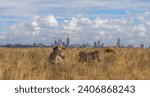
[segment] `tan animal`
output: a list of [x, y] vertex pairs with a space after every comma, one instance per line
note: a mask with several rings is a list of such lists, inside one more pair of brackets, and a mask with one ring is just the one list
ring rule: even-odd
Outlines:
[[65, 47], [63, 46], [56, 46], [58, 47], [54, 47], [52, 52], [50, 53], [49, 58], [49, 62], [50, 64], [54, 64], [61, 63], [63, 60], [65, 56], [64, 49], [65, 51]]
[[92, 60], [96, 60], [100, 61], [100, 52], [98, 51], [84, 52], [86, 51], [80, 51], [79, 54], [79, 59], [80, 57], [79, 61], [84, 62], [90, 62]]
[[113, 47], [108, 47], [104, 49], [104, 52], [107, 53], [114, 53], [115, 55], [115, 51]]

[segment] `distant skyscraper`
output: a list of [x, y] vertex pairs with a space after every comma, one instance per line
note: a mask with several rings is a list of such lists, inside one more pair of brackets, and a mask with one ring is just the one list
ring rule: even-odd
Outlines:
[[143, 48], [144, 48], [144, 44], [141, 44], [140, 47]]
[[58, 44], [56, 39], [54, 42], [54, 46], [57, 46]]
[[121, 47], [121, 42], [119, 37], [117, 40], [117, 47]]
[[69, 47], [70, 47], [70, 39], [71, 38], [67, 37], [66, 42], [66, 46]]
[[62, 39], [59, 39], [58, 41], [58, 45], [62, 45]]
[[88, 43], [87, 42], [86, 47], [89, 47], [91, 45]]
[[94, 48], [98, 47], [97, 46], [97, 43], [95, 41], [94, 43]]
[[104, 43], [103, 44], [102, 42], [101, 47], [104, 47]]
[[100, 47], [100, 41], [97, 41], [97, 46]]
[[67, 45], [65, 43], [65, 42], [63, 42], [63, 46]]

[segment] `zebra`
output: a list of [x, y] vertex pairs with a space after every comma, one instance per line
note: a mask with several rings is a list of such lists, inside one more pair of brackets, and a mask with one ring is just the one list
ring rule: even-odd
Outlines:
[[50, 53], [49, 58], [49, 62], [50, 64], [54, 64], [61, 63], [65, 57], [64, 51], [65, 49], [65, 47], [61, 46], [58, 46], [54, 47], [52, 52]]
[[100, 52], [98, 51], [84, 52], [86, 51], [80, 51], [79, 53], [79, 57], [80, 57], [79, 61], [84, 62], [88, 62], [92, 60], [96, 60], [100, 61]]

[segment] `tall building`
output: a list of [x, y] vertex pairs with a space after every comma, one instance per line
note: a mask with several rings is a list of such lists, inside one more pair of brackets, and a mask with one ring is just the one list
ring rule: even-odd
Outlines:
[[97, 46], [97, 43], [95, 41], [94, 43], [94, 48], [98, 47]]
[[144, 48], [144, 44], [141, 44], [140, 47], [143, 48]]
[[62, 39], [60, 39], [59, 38], [58, 43], [59, 46], [62, 45]]
[[117, 40], [117, 47], [121, 47], [121, 42], [119, 37]]
[[100, 47], [100, 41], [97, 41], [97, 46]]
[[66, 47], [70, 47], [70, 39], [71, 38], [67, 37], [66, 42]]
[[63, 46], [67, 45], [65, 43], [65, 42], [63, 42]]
[[101, 45], [102, 49], [104, 47], [104, 43], [102, 43]]
[[57, 46], [58, 44], [56, 39], [54, 42], [54, 46]]

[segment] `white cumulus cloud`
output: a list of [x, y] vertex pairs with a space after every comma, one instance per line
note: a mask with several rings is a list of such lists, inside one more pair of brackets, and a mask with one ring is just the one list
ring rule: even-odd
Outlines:
[[[54, 39], [65, 38], [69, 35], [71, 38], [72, 42], [82, 42], [80, 43], [88, 42], [93, 43], [93, 41], [100, 40], [106, 42], [112, 42], [116, 43], [116, 40], [118, 37], [122, 39], [122, 41], [126, 40], [126, 44], [131, 41], [135, 41], [136, 44], [138, 38], [138, 41], [145, 41], [146, 44], [149, 40], [150, 34], [149, 18], [150, 16], [149, 12], [143, 12], [145, 13], [132, 14], [128, 14], [118, 18], [114, 18], [112, 17], [110, 18], [97, 16], [96, 18], [91, 18], [87, 16], [81, 16], [83, 15], [68, 18], [63, 20], [64, 21], [59, 21], [54, 15], [42, 16], [34, 16], [30, 19], [27, 21], [20, 22], [13, 25], [9, 27], [9, 31], [4, 34], [0, 34], [0, 38], [2, 39], [6, 38], [11, 41], [15, 39], [15, 42], [30, 42], [35, 42], [40, 41], [38, 42], [48, 43], [53, 42]], [[128, 42], [127, 38], [128, 39], [130, 40]]]
[[49, 16], [45, 18], [46, 22], [49, 26], [58, 26], [59, 24], [55, 17], [52, 15]]

